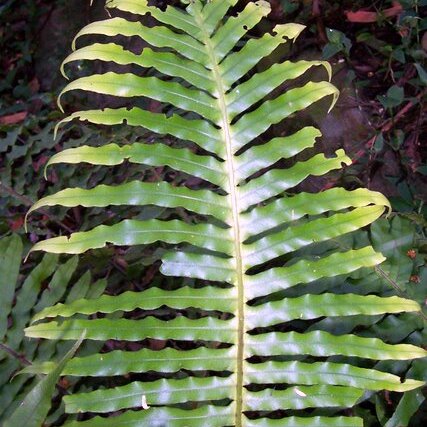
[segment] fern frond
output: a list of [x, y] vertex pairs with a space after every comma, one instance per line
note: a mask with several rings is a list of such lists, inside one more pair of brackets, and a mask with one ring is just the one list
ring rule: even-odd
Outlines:
[[[88, 35], [139, 37], [151, 46], [139, 54], [132, 53], [113, 40], [76, 49], [62, 65], [81, 60], [98, 60], [155, 69], [155, 76], [110, 72], [82, 77], [68, 84], [60, 96], [80, 90], [133, 100], [144, 96], [161, 102], [163, 113], [155, 113], [139, 107], [94, 109], [72, 113], [60, 125], [76, 120], [105, 125], [127, 124], [176, 138], [184, 148], [173, 148], [159, 143], [72, 148], [54, 156], [48, 165], [87, 163], [110, 166], [127, 162], [152, 166], [166, 166], [201, 179], [203, 184], [189, 188], [164, 182], [130, 182], [115, 186], [100, 185], [92, 189], [67, 189], [40, 200], [32, 209], [51, 205], [97, 207], [152, 204], [167, 208], [184, 208], [192, 219], [129, 219], [37, 243], [33, 250], [78, 254], [111, 243], [118, 245], [145, 245], [159, 241], [176, 246], [162, 256], [161, 274], [203, 280], [203, 287], [186, 286], [173, 290], [154, 288], [43, 308], [26, 331], [28, 337], [69, 340], [77, 339], [85, 329], [87, 340], [117, 340], [141, 342], [142, 349], [73, 358], [63, 369], [66, 375], [101, 377], [141, 373], [143, 380], [127, 380], [119, 386], [77, 393], [64, 398], [67, 413], [105, 413], [138, 408], [113, 417], [69, 422], [66, 426], [244, 426], [361, 426], [361, 419], [341, 416], [340, 411], [362, 401], [365, 390], [405, 391], [419, 387], [423, 382], [399, 377], [370, 367], [369, 360], [410, 360], [426, 356], [425, 350], [409, 344], [394, 344], [352, 333], [338, 335], [309, 327], [314, 319], [419, 312], [419, 304], [404, 298], [361, 294], [355, 286], [349, 293], [336, 292], [331, 280], [382, 263], [385, 257], [366, 244], [341, 250], [332, 243], [356, 232], [378, 219], [391, 206], [382, 194], [363, 189], [348, 191], [339, 187], [315, 194], [296, 191], [299, 184], [309, 177], [322, 176], [352, 163], [342, 149], [331, 156], [312, 153], [320, 131], [310, 126], [267, 141], [265, 132], [278, 122], [294, 120], [298, 112], [325, 98], [333, 107], [339, 92], [329, 81], [294, 83], [312, 67], [322, 67], [331, 78], [331, 67], [323, 61], [285, 61], [261, 71], [255, 67], [276, 48], [297, 38], [304, 27], [297, 24], [280, 25], [256, 40], [247, 35], [271, 10], [267, 1], [251, 2], [234, 16], [225, 17], [237, 0], [189, 1], [185, 11], [169, 7], [163, 12], [142, 0], [110, 0], [106, 7], [141, 16], [150, 15], [159, 23], [151, 28], [117, 17], [87, 25], [75, 38], [80, 43]], [[142, 310], [143, 318], [135, 320], [96, 315]], [[164, 348], [154, 352], [145, 339], [165, 340]], [[31, 368], [31, 372], [51, 372], [53, 364], [47, 363]], [[304, 412], [304, 408], [326, 408], [322, 416]], [[276, 96], [284, 82], [289, 89]]]

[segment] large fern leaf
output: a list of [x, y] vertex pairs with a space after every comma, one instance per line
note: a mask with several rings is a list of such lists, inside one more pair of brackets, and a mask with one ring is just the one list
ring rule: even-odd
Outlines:
[[[76, 37], [75, 44], [88, 35], [139, 37], [151, 46], [138, 55], [113, 42], [92, 44], [74, 51], [65, 61], [96, 60], [137, 66], [137, 72], [95, 74], [72, 81], [63, 91], [81, 90], [130, 99], [148, 98], [161, 102], [167, 114], [148, 111], [138, 106], [73, 112], [63, 123], [76, 119], [97, 124], [141, 126], [160, 135], [170, 135], [183, 142], [180, 149], [158, 143], [75, 148], [56, 154], [49, 163], [87, 163], [110, 166], [128, 162], [153, 166], [166, 166], [203, 180], [204, 187], [177, 186], [164, 182], [130, 182], [115, 186], [101, 185], [92, 189], [67, 189], [40, 200], [32, 209], [50, 205], [98, 207], [153, 204], [167, 208], [184, 208], [190, 215], [142, 221], [133, 218], [37, 243], [32, 250], [76, 254], [112, 243], [118, 245], [144, 245], [160, 241], [177, 246], [162, 258], [162, 275], [201, 279], [203, 286], [184, 286], [174, 290], [152, 287], [140, 293], [131, 292], [45, 308], [26, 331], [28, 337], [75, 340], [85, 331], [87, 340], [143, 341], [140, 351], [118, 351], [70, 360], [63, 374], [98, 377], [139, 374], [116, 388], [103, 388], [64, 397], [66, 411], [72, 415], [86, 412], [103, 414], [134, 408], [117, 416], [70, 422], [68, 426], [250, 426], [361, 426], [361, 419], [341, 416], [340, 409], [354, 406], [369, 391], [383, 390], [404, 391], [419, 387], [423, 383], [373, 369], [369, 360], [409, 360], [426, 356], [425, 350], [406, 344], [395, 345], [354, 334], [336, 335], [320, 330], [306, 330], [311, 320], [329, 316], [375, 315], [420, 311], [418, 303], [398, 297], [381, 298], [375, 295], [357, 295], [357, 286], [352, 293], [338, 294], [315, 288], [314, 284], [381, 263], [385, 258], [369, 246], [337, 251], [328, 243], [374, 222], [390, 205], [380, 193], [361, 189], [353, 191], [336, 188], [317, 193], [297, 193], [293, 189], [309, 176], [321, 176], [352, 162], [341, 149], [330, 158], [311, 150], [321, 133], [311, 126], [267, 141], [266, 130], [327, 96], [334, 104], [339, 91], [327, 81], [288, 85], [312, 67], [321, 66], [331, 75], [330, 65], [317, 61], [282, 62], [260, 72], [256, 65], [281, 45], [295, 39], [304, 28], [298, 24], [279, 25], [260, 38], [248, 38], [248, 32], [271, 11], [267, 1], [250, 2], [237, 15], [225, 18], [238, 0], [188, 1], [186, 11], [169, 7], [164, 11], [148, 5], [146, 0], [111, 0], [106, 3], [111, 10], [153, 17], [158, 24], [150, 27], [118, 16], [88, 25]], [[138, 308], [146, 314], [139, 320], [99, 316], [81, 317], [98, 313], [131, 312]], [[146, 338], [166, 341], [163, 350], [155, 350], [144, 344]], [[301, 411], [307, 408], [329, 408], [320, 413]], [[291, 89], [272, 97], [284, 83]], [[53, 367], [46, 363], [37, 369], [46, 373]], [[143, 68], [153, 68], [157, 72], [147, 76]], [[280, 159], [288, 159], [284, 168]]]

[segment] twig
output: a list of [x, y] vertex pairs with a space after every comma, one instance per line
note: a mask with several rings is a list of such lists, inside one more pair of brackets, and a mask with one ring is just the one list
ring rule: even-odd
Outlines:
[[0, 182], [0, 190], [2, 190], [12, 196], [21, 201], [24, 205], [28, 206], [32, 206], [33, 204], [32, 200], [25, 196], [18, 193], [12, 188], [7, 186]]
[[[381, 267], [377, 266], [375, 266], [375, 272], [393, 287], [400, 297], [409, 299], [409, 298], [405, 291], [402, 289], [400, 287]], [[422, 310], [418, 312], [415, 313], [419, 315], [425, 320], [423, 321], [427, 321], [427, 317]]]
[[412, 100], [407, 103], [395, 116], [378, 126], [381, 132], [387, 133], [388, 132], [396, 125], [396, 123], [400, 121], [409, 110], [417, 104], [419, 100], [423, 98], [427, 93], [427, 89], [424, 89], [423, 91], [416, 96], [415, 100]]
[[32, 363], [25, 358], [26, 357], [21, 354], [17, 353], [17, 352], [6, 345], [2, 343], [0, 343], [0, 348], [13, 357], [20, 361], [21, 364], [28, 366], [32, 365]]
[[319, 36], [320, 40], [323, 44], [327, 44], [328, 40], [326, 33], [325, 26], [322, 18], [321, 9], [321, 4], [320, 4], [322, 0], [313, 0], [312, 11], [312, 16], [316, 18], [316, 22]]
[[[24, 205], [29, 207], [33, 205], [34, 203], [31, 199], [27, 197], [16, 192], [13, 188], [9, 187], [4, 184], [0, 182], [0, 190], [1, 190], [21, 201]], [[44, 209], [40, 209], [39, 212], [46, 216], [52, 221], [54, 222], [68, 232], [71, 233], [74, 231], [69, 227], [60, 221], [52, 218]]]
[[38, 40], [39, 40], [39, 36], [49, 21], [55, 9], [55, 4], [53, 4], [48, 11], [45, 17], [45, 18], [40, 26], [35, 32], [32, 36], [31, 41], [32, 42]]

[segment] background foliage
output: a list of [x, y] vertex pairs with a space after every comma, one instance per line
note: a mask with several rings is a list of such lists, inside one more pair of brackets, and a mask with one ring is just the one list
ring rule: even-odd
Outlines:
[[[99, 3], [90, 9], [86, 1], [58, 2], [8, 0], [0, 6], [0, 45], [2, 52], [0, 75], [0, 224], [2, 261], [12, 280], [0, 284], [9, 288], [9, 309], [4, 311], [7, 328], [0, 357], [2, 375], [0, 393], [3, 420], [12, 413], [26, 391], [34, 385], [34, 377], [19, 375], [10, 380], [17, 371], [29, 363], [61, 358], [70, 348], [63, 343], [56, 346], [24, 341], [18, 325], [26, 325], [34, 307], [75, 298], [89, 292], [89, 282], [99, 283], [90, 292], [101, 292], [106, 282], [95, 282], [107, 276], [109, 294], [120, 293], [130, 280], [131, 289], [140, 289], [150, 282], [157, 271], [162, 247], [146, 247], [143, 265], [135, 250], [107, 249], [81, 257], [78, 266], [75, 258], [33, 258], [19, 270], [18, 261], [31, 245], [27, 240], [11, 235], [11, 231], [23, 235], [23, 217], [29, 206], [48, 190], [52, 193], [64, 186], [93, 186], [100, 182], [117, 184], [131, 178], [141, 178], [141, 170], [119, 165], [111, 175], [101, 168], [69, 167], [48, 171], [48, 181], [42, 180], [42, 170], [48, 158], [60, 149], [84, 144], [96, 145], [101, 141], [122, 142], [153, 138], [150, 134], [136, 129], [115, 131], [89, 129], [81, 126], [69, 129], [65, 138], [54, 141], [52, 137], [53, 126], [61, 115], [56, 111], [55, 98], [64, 83], [58, 71], [60, 62], [69, 50], [69, 41], [84, 24], [104, 15]], [[335, 2], [287, 1], [272, 1], [273, 11], [269, 18], [273, 23], [289, 21], [300, 22], [310, 27], [289, 54], [293, 60], [300, 57], [329, 58], [334, 64], [334, 79], [343, 94], [333, 114], [325, 120], [312, 111], [307, 123], [318, 123], [325, 136], [325, 150], [330, 152], [343, 145], [354, 162], [343, 174], [322, 183], [324, 189], [338, 182], [349, 188], [361, 185], [381, 191], [391, 199], [395, 212], [390, 220], [377, 223], [369, 234], [359, 234], [360, 241], [371, 241], [374, 247], [389, 257], [387, 264], [369, 273], [369, 280], [362, 280], [357, 275], [348, 277], [348, 283], [356, 283], [369, 293], [376, 289], [384, 295], [395, 294], [412, 298], [424, 304], [427, 279], [426, 259], [427, 243], [425, 236], [427, 171], [425, 138], [426, 50], [426, 4], [422, 1]], [[397, 394], [384, 394], [368, 399], [357, 409], [367, 425], [406, 425], [413, 412], [412, 426], [422, 425], [425, 420], [422, 394], [409, 392], [399, 403]], [[87, 211], [79, 207], [67, 212], [59, 209], [32, 215], [29, 239], [33, 243], [41, 237], [93, 226], [120, 216], [120, 208]], [[375, 319], [364, 326], [363, 335], [383, 337], [394, 344], [405, 340], [419, 345], [425, 342], [425, 318], [408, 314]], [[149, 180], [153, 173], [177, 183], [185, 179], [165, 168], [157, 168], [154, 172], [147, 170], [143, 178]], [[426, 372], [421, 360], [409, 366], [394, 362], [392, 369], [397, 373]], [[337, 322], [323, 322], [325, 330], [341, 332], [353, 330], [353, 325]], [[24, 280], [46, 262], [46, 275], [30, 287]], [[62, 408], [54, 406], [48, 421], [51, 426], [61, 419]], [[359, 22], [365, 15], [359, 13], [364, 7], [376, 15], [373, 22]], [[15, 312], [20, 312], [19, 300], [34, 301], [17, 320]], [[155, 208], [145, 208], [139, 217], [149, 218], [160, 213]], [[65, 276], [60, 290], [52, 270], [58, 268]], [[69, 108], [79, 109], [79, 98], [69, 98]], [[57, 395], [65, 394], [73, 384], [66, 384], [57, 389]], [[354, 242], [340, 240], [337, 245], [351, 248]], [[400, 5], [391, 16], [383, 12], [396, 6]], [[63, 282], [76, 284], [70, 292]], [[118, 343], [108, 342], [109, 349], [117, 348]], [[154, 112], [158, 106], [154, 101], [149, 107]], [[91, 274], [82, 275], [90, 268]]]

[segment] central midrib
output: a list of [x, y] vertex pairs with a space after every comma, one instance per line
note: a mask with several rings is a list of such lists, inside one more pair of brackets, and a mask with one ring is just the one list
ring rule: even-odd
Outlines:
[[224, 88], [218, 62], [210, 36], [206, 31], [204, 23], [203, 17], [196, 6], [194, 9], [194, 15], [201, 32], [204, 44], [212, 65], [212, 71], [217, 91], [218, 101], [218, 105], [221, 112], [221, 127], [226, 148], [226, 163], [229, 186], [229, 191], [232, 208], [232, 227], [234, 238], [234, 254], [236, 265], [237, 287], [237, 317], [238, 321], [237, 338], [236, 384], [235, 399], [235, 427], [242, 427], [243, 391], [243, 368], [244, 346], [244, 335], [245, 331], [244, 322], [244, 310], [245, 306], [243, 274], [242, 251], [240, 234], [239, 212], [239, 201], [237, 189], [237, 181], [235, 175], [235, 170], [231, 131], [230, 126], [231, 121], [228, 114]]

